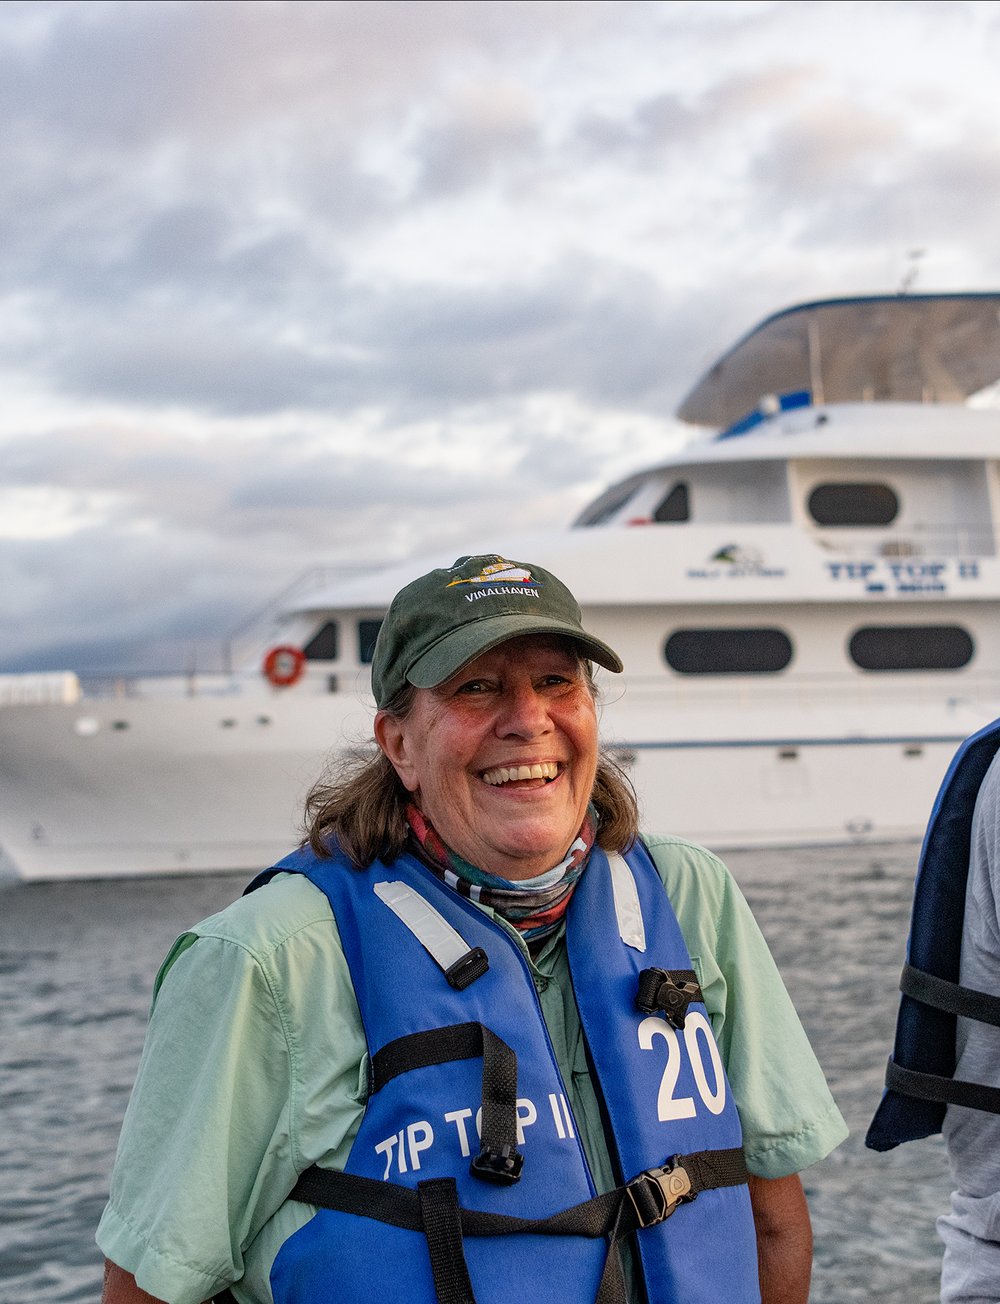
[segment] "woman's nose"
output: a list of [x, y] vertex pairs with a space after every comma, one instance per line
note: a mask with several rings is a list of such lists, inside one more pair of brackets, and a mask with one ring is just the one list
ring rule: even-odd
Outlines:
[[545, 698], [535, 690], [533, 684], [522, 687], [512, 687], [502, 695], [500, 712], [497, 723], [497, 731], [500, 736], [536, 737], [548, 731], [551, 726]]

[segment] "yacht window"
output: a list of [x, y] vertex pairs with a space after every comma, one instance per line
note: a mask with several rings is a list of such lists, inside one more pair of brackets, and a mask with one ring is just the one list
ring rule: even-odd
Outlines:
[[873, 527], [889, 525], [899, 513], [899, 498], [889, 485], [876, 482], [853, 482], [837, 483], [831, 482], [817, 485], [808, 496], [808, 511], [814, 521], [821, 526], [838, 527]]
[[688, 628], [674, 631], [666, 641], [664, 652], [668, 665], [680, 674], [739, 674], [776, 673], [785, 669], [791, 660], [793, 650], [791, 641], [785, 632], [778, 628], [758, 627], [754, 628]]
[[376, 640], [383, 620], [379, 619], [363, 619], [358, 622], [358, 647], [359, 663], [364, 664], [371, 664], [373, 657]]
[[633, 496], [636, 491], [638, 483], [637, 479], [631, 479], [623, 485], [609, 489], [580, 514], [575, 523], [576, 526], [595, 526], [604, 524], [618, 513]]
[[689, 502], [688, 485], [684, 482], [675, 483], [653, 512], [653, 519], [657, 522], [683, 522], [689, 520]]
[[338, 655], [339, 632], [337, 622], [330, 621], [323, 624], [305, 645], [303, 651], [306, 659], [320, 661], [335, 660]]
[[916, 671], [957, 669], [969, 664], [975, 649], [973, 637], [963, 627], [952, 625], [893, 625], [861, 627], [854, 632], [849, 643], [849, 654], [857, 666], [867, 671]]

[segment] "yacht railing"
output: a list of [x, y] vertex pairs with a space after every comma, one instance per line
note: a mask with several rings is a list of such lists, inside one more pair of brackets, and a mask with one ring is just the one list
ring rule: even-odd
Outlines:
[[[128, 669], [112, 672], [28, 672], [0, 674], [0, 706], [47, 703], [71, 703], [82, 697], [101, 699], [138, 699], [236, 695], [246, 690], [248, 682], [244, 667], [260, 663], [265, 650], [279, 638], [278, 622], [281, 615], [308, 593], [370, 573], [384, 563], [316, 566], [301, 574], [297, 579], [228, 633], [224, 640], [194, 644], [177, 659], [186, 663], [183, 667]], [[322, 691], [328, 691], [325, 681]]]
[[807, 533], [820, 549], [849, 557], [899, 559], [928, 557], [933, 558], [979, 558], [997, 556], [996, 536], [991, 528], [971, 526], [912, 526], [907, 531], [867, 530], [853, 528], [810, 528]]
[[226, 672], [172, 672], [165, 673], [146, 673], [103, 675], [83, 675], [79, 678], [85, 698], [106, 700], [175, 699], [179, 697], [228, 696], [243, 692], [243, 685], [240, 676]]
[[0, 705], [72, 704], [81, 698], [81, 683], [76, 674], [70, 671], [0, 674]]

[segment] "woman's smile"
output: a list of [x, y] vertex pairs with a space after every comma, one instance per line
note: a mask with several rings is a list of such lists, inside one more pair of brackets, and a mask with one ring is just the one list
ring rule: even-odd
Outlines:
[[547, 783], [555, 779], [558, 774], [558, 765], [552, 762], [541, 763], [518, 763], [507, 767], [501, 766], [485, 771], [482, 776], [485, 783], [495, 786], [523, 783], [530, 780], [541, 780]]

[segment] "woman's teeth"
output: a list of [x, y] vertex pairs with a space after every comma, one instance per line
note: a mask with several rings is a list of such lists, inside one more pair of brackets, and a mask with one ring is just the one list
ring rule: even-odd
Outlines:
[[490, 785], [497, 786], [510, 782], [534, 779], [541, 779], [550, 780], [556, 778], [559, 770], [556, 764], [551, 762], [542, 764], [525, 765], [508, 768], [500, 767], [487, 771], [483, 774], [483, 781]]

